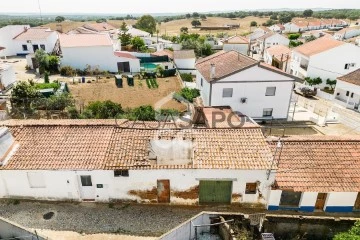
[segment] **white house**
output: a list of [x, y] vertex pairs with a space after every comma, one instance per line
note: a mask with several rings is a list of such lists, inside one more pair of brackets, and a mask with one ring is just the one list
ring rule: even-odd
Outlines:
[[276, 33], [270, 32], [257, 39], [257, 50], [262, 53], [264, 50], [272, 46], [281, 45], [285, 46], [289, 46], [289, 44], [290, 40], [286, 37], [278, 33]]
[[265, 49], [264, 56], [264, 62], [270, 65], [280, 69], [284, 71], [285, 72], [289, 72], [291, 59], [291, 50], [287, 46], [281, 45], [276, 45], [269, 48]]
[[233, 51], [228, 52], [222, 51], [198, 61], [196, 65], [197, 72], [196, 77], [197, 88], [199, 89], [205, 106], [230, 106], [233, 110], [259, 120], [264, 119], [264, 120], [273, 118], [278, 119], [287, 119], [293, 85], [296, 78], [274, 67], [257, 61], [251, 58]]
[[58, 48], [56, 50], [58, 38], [58, 34], [56, 31], [52, 31], [50, 28], [38, 27], [33, 27], [35, 28], [30, 28], [23, 30], [23, 32], [16, 36], [13, 40], [13, 45], [16, 55], [25, 55], [29, 54], [34, 53], [39, 49], [43, 49], [47, 53], [57, 52]]
[[181, 73], [189, 73], [194, 74], [196, 73], [195, 66], [196, 57], [194, 51], [195, 50], [179, 50], [173, 52], [174, 60], [176, 67], [179, 71]]
[[181, 129], [176, 127], [164, 129], [156, 124], [140, 122], [136, 123], [118, 119], [116, 127], [115, 120], [57, 120], [21, 121], [11, 120], [0, 124], [6, 126], [0, 129], [1, 142], [0, 155], [0, 198], [17, 198], [61, 201], [61, 200], [106, 202], [113, 201], [136, 201], [140, 203], [207, 204], [255, 203], [266, 204], [270, 186], [274, 179], [274, 173], [266, 174], [272, 159], [272, 153], [259, 127], [223, 129], [214, 128], [192, 129]]
[[254, 41], [258, 39], [260, 37], [272, 31], [268, 28], [264, 26], [261, 26], [257, 28], [249, 35], [246, 37], [250, 39], [250, 41]]
[[31, 27], [28, 25], [10, 25], [2, 28], [0, 28], [0, 46], [5, 48], [0, 52], [0, 57], [13, 56], [17, 54], [17, 50], [18, 50], [15, 44], [13, 39], [20, 34], [26, 29], [28, 29]]
[[360, 111], [360, 107], [359, 109], [360, 103], [360, 68], [346, 75], [337, 78], [337, 80], [336, 87], [334, 93], [335, 98], [334, 101], [339, 104], [347, 108], [355, 110]]
[[98, 68], [101, 70], [106, 70], [112, 72], [122, 72], [135, 73], [140, 72], [140, 60], [128, 53], [124, 52], [116, 51], [116, 47], [108, 34], [74, 34], [68, 35], [63, 33], [60, 37], [60, 43], [62, 55], [61, 60], [61, 66], [70, 66], [76, 69], [84, 69], [88, 65], [94, 68]]
[[151, 37], [151, 34], [145, 31], [138, 29], [137, 29], [133, 27], [128, 27], [128, 29], [127, 33], [131, 35], [132, 37], [136, 37], [149, 38]]
[[269, 29], [274, 32], [279, 33], [283, 33], [281, 32], [285, 31], [285, 27], [281, 24], [275, 24], [271, 26], [270, 25]]
[[334, 39], [342, 41], [350, 38], [356, 37], [360, 35], [360, 26], [355, 26], [357, 27], [353, 27], [345, 28], [339, 31], [334, 34]]
[[235, 35], [237, 36], [233, 36], [223, 41], [223, 50], [228, 51], [229, 51], [233, 50], [245, 55], [247, 55], [249, 54], [249, 50], [250, 40], [245, 37]]
[[16, 77], [15, 72], [12, 65], [3, 63], [0, 63], [0, 92], [12, 86], [16, 81]]
[[294, 33], [308, 31], [314, 30], [325, 29], [333, 27], [343, 27], [348, 25], [345, 21], [336, 19], [324, 19], [308, 18], [306, 19], [295, 19], [288, 23], [284, 24], [285, 30], [285, 32], [290, 33]]
[[323, 37], [304, 44], [298, 47], [293, 49], [291, 60], [291, 74], [298, 77], [303, 78], [307, 77], [314, 78], [320, 77], [324, 82], [319, 87], [325, 86], [326, 79], [336, 79], [336, 78], [347, 74], [360, 67], [360, 48], [356, 47], [355, 45], [332, 39], [328, 37]]
[[313, 137], [298, 136], [282, 139], [279, 144], [278, 139], [270, 141], [270, 145], [273, 150], [274, 154], [275, 165], [277, 166], [276, 177], [269, 196], [268, 210], [294, 210], [306, 212], [320, 211], [331, 212], [351, 212], [360, 210], [360, 175], [357, 173], [360, 166], [360, 159], [358, 154], [360, 149], [360, 138], [356, 136], [344, 137], [325, 136]]

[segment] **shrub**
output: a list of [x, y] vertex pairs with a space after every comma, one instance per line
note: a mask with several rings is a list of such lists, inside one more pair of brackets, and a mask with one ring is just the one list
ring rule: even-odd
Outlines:
[[181, 77], [183, 81], [188, 82], [193, 82], [193, 78], [191, 74], [189, 73], [184, 73], [179, 75], [181, 76]]
[[60, 74], [63, 76], [73, 76], [77, 73], [76, 72], [72, 67], [68, 66], [65, 66], [60, 69]]
[[123, 113], [124, 112], [120, 104], [115, 103], [111, 101], [108, 100], [103, 102], [99, 101], [91, 102], [86, 108], [83, 114], [84, 118], [109, 119], [114, 118], [118, 115]]
[[155, 115], [156, 113], [152, 106], [148, 105], [144, 105], [136, 108], [132, 110], [133, 115], [135, 116], [137, 120], [144, 121], [154, 121], [155, 119]]
[[186, 87], [180, 90], [179, 94], [188, 101], [191, 102], [193, 102], [193, 99], [199, 96], [200, 96], [200, 91], [197, 89], [191, 89]]
[[56, 91], [58, 88], [59, 90], [60, 84], [57, 82], [53, 82], [51, 83], [38, 83], [34, 85], [35, 89], [47, 89], [52, 88]]
[[45, 71], [44, 76], [44, 83], [49, 83], [50, 82], [49, 77], [49, 72]]
[[290, 40], [296, 40], [302, 35], [299, 33], [295, 33], [293, 34], [289, 34], [288, 37]]

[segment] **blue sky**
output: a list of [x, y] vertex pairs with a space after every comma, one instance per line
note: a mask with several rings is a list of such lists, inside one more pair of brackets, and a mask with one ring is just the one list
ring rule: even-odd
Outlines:
[[[61, 12], [66, 13], [162, 13], [191, 12], [198, 11], [198, 12], [231, 10], [289, 8], [356, 8], [360, 9], [360, 0], [302, 0], [298, 1], [284, 0], [197, 0], [40, 0], [42, 11], [45, 13], [57, 13]], [[19, 12], [27, 12], [34, 13], [38, 12], [38, 0], [2, 0], [0, 11], [4, 13]]]

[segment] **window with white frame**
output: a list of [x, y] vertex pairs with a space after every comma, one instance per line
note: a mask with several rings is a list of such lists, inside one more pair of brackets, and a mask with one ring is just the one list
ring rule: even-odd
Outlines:
[[231, 98], [233, 95], [233, 88], [223, 88], [223, 98]]
[[263, 117], [271, 117], [273, 112], [273, 108], [264, 108], [263, 111]]
[[27, 175], [30, 188], [46, 188], [46, 186], [43, 174], [39, 172], [28, 172]]
[[346, 63], [344, 69], [348, 70], [349, 69], [356, 66], [356, 64], [354, 63]]
[[276, 87], [267, 87], [266, 90], [265, 96], [275, 96], [276, 91]]

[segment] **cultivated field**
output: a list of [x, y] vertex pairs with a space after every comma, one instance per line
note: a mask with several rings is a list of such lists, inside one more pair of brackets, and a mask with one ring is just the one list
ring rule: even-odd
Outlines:
[[[240, 28], [227, 31], [223, 30], [201, 31], [197, 28], [193, 28], [191, 24], [192, 18], [186, 19], [176, 20], [164, 23], [164, 22], [158, 25], [158, 29], [160, 30], [159, 35], [163, 35], [164, 34], [172, 36], [173, 35], [179, 35], [181, 27], [188, 27], [190, 33], [209, 34], [214, 34], [222, 32], [227, 33], [230, 35], [238, 34], [242, 34], [250, 32], [250, 25], [251, 21], [256, 21], [260, 25], [265, 22], [270, 18], [263, 17], [265, 18], [255, 17], [250, 16], [242, 19], [237, 18], [235, 19], [216, 17], [209, 17], [205, 20], [200, 20], [202, 26], [223, 26], [227, 24], [240, 24]], [[62, 27], [63, 32], [65, 33], [73, 29], [81, 26], [87, 23], [95, 23], [93, 22], [74, 22], [70, 21], [60, 23]], [[107, 22], [115, 27], [119, 28], [123, 21], [119, 20], [110, 20]], [[56, 27], [59, 23], [52, 23], [44, 25], [51, 28], [51, 29], [56, 30]], [[134, 25], [136, 22], [136, 20], [126, 20], [125, 22], [129, 25]]]
[[161, 108], [169, 108], [176, 109], [180, 111], [186, 111], [186, 106], [173, 100], [169, 96], [172, 92], [176, 92], [181, 89], [180, 84], [176, 77], [171, 77], [167, 78], [157, 78], [158, 88], [149, 89], [145, 80], [141, 80], [135, 79], [133, 88], [127, 85], [127, 81], [123, 78], [123, 88], [119, 88], [115, 85], [115, 81], [113, 78], [109, 79], [102, 79], [97, 82], [92, 81], [91, 83], [79, 83], [75, 84], [69, 83], [70, 92], [77, 102], [86, 106], [89, 102], [110, 100], [117, 103], [121, 104], [123, 108], [129, 107], [132, 108], [144, 105], [151, 105], [154, 107], [157, 102], [166, 97], [168, 97], [169, 101], [166, 100]]

